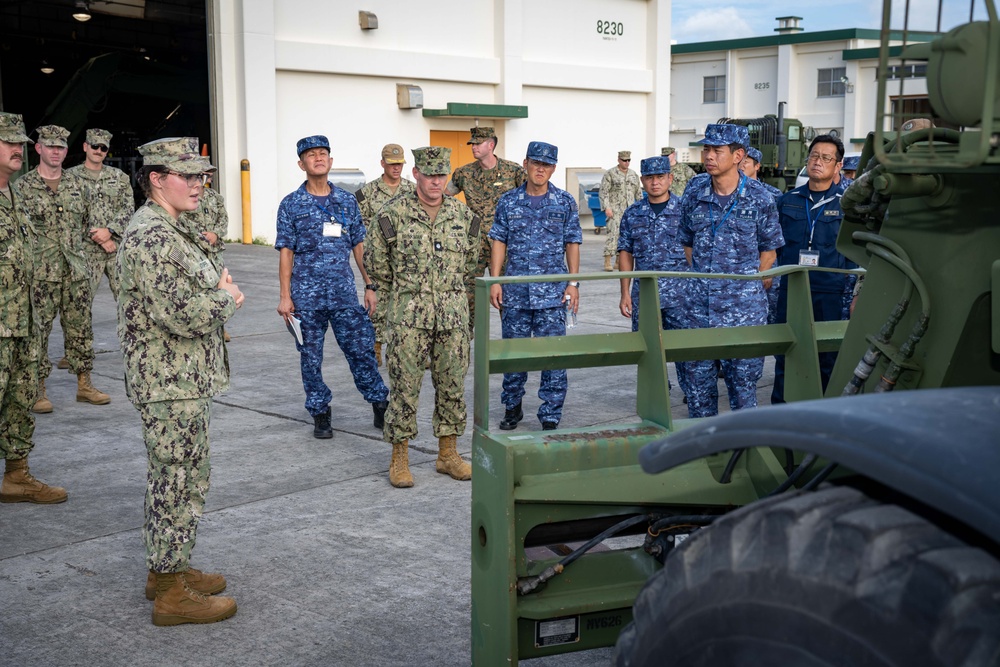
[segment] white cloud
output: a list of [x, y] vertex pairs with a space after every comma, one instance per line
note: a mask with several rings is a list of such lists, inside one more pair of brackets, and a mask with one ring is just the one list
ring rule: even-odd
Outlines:
[[759, 33], [753, 29], [748, 21], [744, 19], [741, 12], [749, 10], [730, 6], [710, 9], [701, 9], [683, 18], [671, 28], [673, 33], [672, 37], [681, 43], [721, 40], [755, 36]]

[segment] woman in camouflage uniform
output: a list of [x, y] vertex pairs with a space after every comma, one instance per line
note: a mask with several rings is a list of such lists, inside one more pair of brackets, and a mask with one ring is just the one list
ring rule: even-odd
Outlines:
[[210, 470], [208, 434], [212, 396], [228, 387], [228, 365], [222, 327], [242, 304], [243, 296], [224, 268], [220, 273], [188, 225], [177, 223], [181, 212], [196, 210], [202, 191], [203, 173], [213, 168], [199, 155], [196, 138], [156, 140], [139, 147], [145, 162], [138, 181], [149, 198], [131, 219], [118, 252], [118, 332], [124, 359], [127, 394], [140, 413], [148, 457], [147, 486], [143, 532], [149, 573], [146, 589], [146, 598], [154, 600], [152, 619], [155, 625], [215, 622], [234, 615], [237, 603], [229, 597], [208, 597], [225, 589], [226, 582], [222, 575], [203, 573], [188, 566], [209, 483]]

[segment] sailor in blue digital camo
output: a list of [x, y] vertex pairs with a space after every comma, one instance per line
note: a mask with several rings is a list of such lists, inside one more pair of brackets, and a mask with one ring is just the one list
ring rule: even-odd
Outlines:
[[190, 568], [189, 562], [210, 481], [209, 430], [212, 397], [229, 387], [229, 367], [222, 331], [225, 323], [243, 303], [243, 295], [224, 268], [221, 273], [199, 244], [203, 241], [189, 225], [179, 223], [180, 213], [196, 209], [201, 192], [203, 174], [213, 167], [199, 155], [197, 138], [155, 140], [138, 148], [145, 161], [138, 180], [149, 199], [135, 214], [126, 229], [118, 254], [118, 334], [123, 356], [127, 396], [140, 413], [148, 460], [143, 538], [149, 575], [145, 595], [154, 601], [152, 621], [157, 625], [213, 622], [234, 615], [237, 606], [231, 598], [205, 596], [225, 589], [225, 578]]
[[84, 162], [67, 170], [69, 174], [81, 177], [88, 185], [90, 205], [90, 228], [85, 230], [83, 244], [91, 271], [91, 294], [95, 295], [103, 275], [107, 275], [112, 295], [117, 296], [117, 286], [115, 274], [116, 251], [125, 227], [136, 209], [130, 178], [121, 170], [104, 164], [113, 134], [103, 129], [92, 128], [87, 130], [85, 140], [82, 145], [85, 156]]
[[417, 434], [416, 416], [419, 392], [428, 357], [435, 393], [432, 429], [438, 438], [439, 454], [435, 470], [459, 480], [471, 479], [471, 468], [456, 452], [456, 437], [464, 434], [466, 423], [465, 378], [469, 362], [469, 312], [464, 282], [475, 269], [480, 247], [480, 221], [464, 203], [443, 195], [450, 168], [450, 149], [437, 147], [414, 148], [416, 191], [395, 197], [382, 208], [366, 249], [365, 264], [378, 290], [389, 302], [387, 317], [389, 336], [386, 360], [392, 391], [385, 419], [384, 439], [393, 446], [389, 475], [390, 483], [399, 489], [414, 486], [408, 463], [408, 444]]
[[[579, 272], [579, 252], [582, 236], [577, 206], [574, 197], [550, 183], [558, 157], [558, 147], [534, 140], [529, 144], [524, 164], [529, 181], [500, 197], [489, 238], [493, 240], [491, 274], [502, 265], [505, 254], [507, 259], [505, 276], [518, 276], [574, 273]], [[494, 285], [491, 289], [491, 303], [500, 309], [503, 339], [566, 335], [566, 297], [570, 298], [570, 307], [577, 312], [580, 283], [555, 282], [522, 284]], [[536, 414], [544, 430], [555, 429], [560, 422], [567, 389], [567, 374], [565, 370], [542, 370], [538, 396], [542, 402]], [[506, 411], [499, 428], [511, 431], [523, 417], [522, 403], [527, 372], [504, 373], [501, 399]]]
[[[746, 157], [741, 164], [740, 169], [747, 177], [752, 178], [761, 182], [774, 199], [776, 206], [780, 204], [783, 192], [777, 188], [760, 180], [759, 175], [761, 168], [763, 157], [759, 149], [749, 146]], [[782, 277], [778, 276], [773, 278], [770, 286], [767, 290], [768, 311], [767, 324], [773, 324], [777, 322], [777, 315], [778, 293]]]
[[6, 462], [0, 490], [0, 503], [26, 502], [48, 504], [63, 502], [68, 498], [65, 489], [46, 485], [29, 473], [28, 457], [33, 448], [34, 419], [30, 412], [37, 390], [38, 337], [31, 299], [31, 288], [35, 261], [32, 250], [34, 230], [23, 206], [23, 197], [18, 188], [10, 179], [24, 164], [23, 144], [28, 141], [21, 115], [0, 111], [0, 425], [0, 454]]
[[[694, 272], [711, 273], [752, 274], [771, 267], [776, 255], [775, 250], [784, 244], [773, 198], [758, 181], [746, 177], [739, 169], [748, 145], [747, 129], [741, 125], [713, 124], [706, 127], [703, 155], [707, 174], [698, 176], [689, 184], [682, 201], [682, 216], [678, 237], [690, 258]], [[687, 328], [762, 325], [767, 321], [767, 304], [764, 285], [759, 281], [700, 279], [689, 281]], [[763, 359], [721, 359], [731, 410], [757, 407], [756, 388], [763, 371]], [[718, 413], [718, 386], [714, 360], [685, 363], [690, 417], [710, 416]]]
[[470, 139], [467, 143], [472, 146], [472, 151], [476, 161], [462, 166], [455, 170], [446, 189], [448, 195], [464, 194], [467, 205], [482, 220], [480, 253], [475, 272], [470, 277], [466, 285], [470, 315], [470, 336], [474, 328], [475, 306], [475, 278], [483, 276], [490, 262], [491, 254], [491, 243], [488, 233], [493, 223], [497, 203], [502, 195], [525, 182], [526, 174], [521, 164], [495, 156], [497, 141], [494, 127], [470, 127]]
[[[280, 252], [279, 267], [280, 299], [278, 311], [287, 322], [293, 315], [301, 321], [302, 345], [297, 344], [303, 385], [306, 396], [305, 407], [314, 420], [314, 437], [326, 439], [332, 437], [331, 414], [332, 392], [323, 379], [322, 368], [326, 329], [330, 327], [348, 363], [357, 389], [373, 408], [375, 428], [381, 428], [389, 391], [378, 372], [374, 351], [375, 333], [370, 317], [375, 311], [377, 294], [362, 263], [366, 231], [355, 196], [329, 182], [330, 156], [328, 139], [321, 135], [315, 135], [298, 141], [299, 165], [307, 177], [298, 189], [285, 197], [278, 207], [276, 249]], [[354, 274], [349, 260], [353, 256], [365, 282], [365, 306], [359, 304]]]
[[92, 226], [88, 182], [81, 177], [64, 171], [62, 165], [67, 153], [68, 129], [48, 124], [37, 129], [39, 138], [35, 146], [40, 158], [39, 166], [17, 181], [26, 208], [36, 230], [34, 292], [40, 335], [39, 385], [38, 398], [32, 410], [41, 413], [53, 412], [53, 405], [46, 395], [44, 383], [53, 368], [47, 353], [49, 336], [57, 313], [63, 330], [66, 355], [70, 371], [78, 376], [77, 401], [101, 405], [110, 403], [110, 395], [93, 388], [90, 377], [94, 361], [91, 306], [92, 302], [91, 271], [85, 244]]
[[[605, 212], [607, 219], [607, 237], [604, 248], [604, 271], [610, 271], [618, 268], [617, 250], [620, 219], [626, 209], [641, 197], [643, 193], [639, 178], [635, 171], [630, 169], [631, 151], [618, 151], [618, 164], [605, 172], [599, 188], [599, 198], [601, 209]], [[615, 266], [611, 267], [613, 255]]]
[[[646, 195], [627, 209], [621, 220], [618, 248], [621, 270], [687, 272], [688, 265], [683, 246], [677, 238], [681, 209], [681, 198], [671, 194], [670, 187], [672, 183], [670, 161], [667, 156], [645, 158], [641, 163], [641, 181]], [[666, 331], [684, 328], [685, 306], [685, 280], [659, 277], [658, 284], [662, 328]], [[637, 331], [640, 304], [639, 282], [624, 277], [621, 281], [620, 313], [631, 318], [633, 332]], [[686, 386], [683, 362], [674, 362], [682, 391]]]
[[[381, 164], [384, 174], [362, 186], [356, 194], [363, 222], [368, 231], [376, 222], [378, 210], [394, 196], [413, 192], [415, 188], [414, 182], [402, 177], [402, 171], [406, 162], [403, 148], [397, 144], [387, 144], [382, 150]], [[377, 365], [381, 365], [381, 347], [386, 339], [385, 326], [387, 299], [379, 297], [372, 320], [375, 330], [375, 353]]]

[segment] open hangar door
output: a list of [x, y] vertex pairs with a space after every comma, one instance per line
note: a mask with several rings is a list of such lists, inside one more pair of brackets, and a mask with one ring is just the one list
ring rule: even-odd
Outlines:
[[[108, 162], [132, 175], [139, 163], [136, 147], [152, 139], [171, 136], [197, 136], [203, 144], [211, 142], [211, 127], [206, 20], [206, 0], [118, 0], [89, 2], [85, 0], [0, 0], [0, 110], [22, 114], [30, 136], [35, 139], [34, 129], [45, 124], [61, 125], [71, 131], [66, 167], [83, 162], [82, 144], [86, 128], [98, 126], [114, 134]], [[32, 166], [37, 162], [37, 153], [29, 151]]]

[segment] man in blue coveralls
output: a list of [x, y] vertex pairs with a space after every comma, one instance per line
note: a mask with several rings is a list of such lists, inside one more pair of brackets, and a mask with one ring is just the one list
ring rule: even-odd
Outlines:
[[[779, 220], [786, 245], [778, 251], [778, 266], [795, 265], [846, 269], [857, 267], [835, 248], [842, 221], [841, 196], [847, 185], [847, 178], [835, 183], [843, 161], [844, 149], [841, 139], [828, 135], [821, 135], [814, 138], [809, 147], [807, 166], [808, 182], [784, 195], [778, 207]], [[846, 319], [855, 280], [854, 275], [822, 272], [814, 272], [809, 275], [814, 321], [831, 321]], [[784, 403], [784, 354], [776, 357], [772, 403]], [[836, 352], [819, 353], [822, 385], [825, 392], [837, 356]], [[778, 323], [787, 321], [787, 284], [780, 285], [776, 315]]]
[[[784, 244], [773, 199], [760, 182], [749, 178], [739, 170], [750, 142], [746, 127], [732, 124], [710, 124], [701, 143], [704, 147], [702, 156], [707, 174], [696, 177], [687, 188], [681, 204], [681, 221], [678, 237], [695, 272], [710, 273], [751, 274], [771, 268], [776, 258], [776, 249]], [[770, 281], [736, 280], [703, 279], [691, 281], [687, 302], [687, 328], [725, 327], [763, 325], [767, 318], [766, 290]], [[685, 363], [689, 416], [708, 417], [718, 413], [718, 386], [715, 365], [712, 359]], [[731, 410], [757, 407], [756, 389], [763, 372], [763, 358], [748, 359], [721, 359]]]
[[[621, 271], [688, 271], [688, 264], [683, 245], [676, 239], [680, 220], [680, 196], [671, 196], [672, 177], [670, 157], [666, 156], [649, 157], [641, 161], [641, 184], [646, 195], [628, 208], [620, 221], [618, 250]], [[685, 285], [682, 279], [659, 278], [658, 282], [662, 328], [666, 331], [684, 328], [683, 319], [686, 313], [683, 303]], [[639, 282], [624, 277], [621, 282], [620, 313], [632, 319], [632, 331], [638, 331], [639, 295]], [[686, 386], [683, 362], [676, 362], [675, 366], [682, 391]]]
[[[375, 311], [377, 301], [375, 289], [363, 265], [365, 231], [356, 197], [327, 181], [331, 163], [329, 142], [324, 135], [302, 138], [297, 144], [298, 165], [306, 174], [306, 181], [295, 191], [283, 199], [278, 208], [276, 249], [280, 252], [279, 267], [280, 299], [277, 311], [288, 323], [294, 315], [301, 323], [302, 345], [297, 344], [306, 399], [305, 406], [314, 420], [314, 437], [323, 439], [333, 438], [330, 403], [332, 394], [322, 377], [323, 348], [327, 325], [332, 328], [338, 344], [345, 355], [357, 389], [373, 407], [375, 428], [383, 428], [388, 391], [377, 369], [374, 351], [375, 333], [370, 317]], [[352, 253], [365, 284], [364, 306], [359, 304], [350, 258]]]
[[[506, 255], [506, 276], [578, 273], [582, 237], [577, 205], [572, 196], [549, 182], [556, 168], [558, 147], [534, 140], [529, 144], [523, 165], [527, 173], [527, 182], [500, 196], [489, 237], [492, 241], [490, 275], [499, 275]], [[502, 338], [518, 338], [565, 335], [567, 307], [575, 314], [578, 308], [579, 282], [491, 285], [490, 300], [493, 307], [501, 310]], [[542, 370], [538, 396], [542, 401], [537, 414], [544, 430], [556, 429], [560, 421], [567, 388], [566, 370]], [[513, 430], [523, 418], [522, 402], [527, 373], [504, 373], [501, 399], [505, 407], [505, 415], [498, 427], [503, 430]]]

